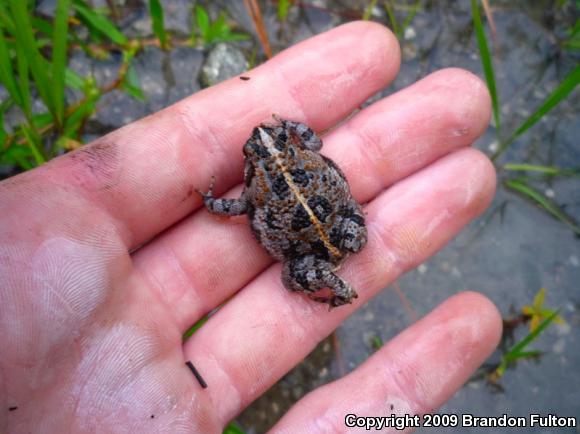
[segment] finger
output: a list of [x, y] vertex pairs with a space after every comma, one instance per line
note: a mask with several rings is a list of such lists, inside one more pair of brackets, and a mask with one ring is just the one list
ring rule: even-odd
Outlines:
[[[369, 200], [386, 187], [454, 150], [471, 144], [485, 129], [489, 121], [490, 109], [489, 95], [484, 84], [473, 74], [457, 69], [448, 69], [433, 74], [413, 85], [367, 108], [325, 138], [323, 151], [337, 162], [344, 170], [356, 199], [362, 202]], [[245, 218], [226, 219], [200, 212], [175, 227], [137, 253], [134, 258], [137, 272], [151, 282], [183, 328], [189, 327], [197, 319], [227, 298], [267, 266], [272, 260], [253, 238]], [[239, 188], [227, 196], [239, 196]]]
[[221, 396], [219, 415], [225, 422], [233, 417], [245, 406], [262, 393], [309, 352], [351, 313], [404, 272], [428, 258], [459, 232], [461, 228], [488, 206], [495, 190], [495, 171], [489, 160], [477, 150], [465, 149], [449, 155], [419, 172], [398, 183], [375, 199], [366, 207], [369, 236], [369, 243], [362, 252], [354, 256], [339, 273], [359, 291], [359, 298], [351, 305], [341, 307], [329, 312], [327, 306], [312, 301], [301, 295], [291, 293], [284, 289], [280, 280], [280, 266], [276, 265], [264, 272], [221, 309], [186, 343], [184, 350], [186, 358], [191, 359], [212, 386], [208, 390], [215, 402]]
[[[495, 349], [501, 336], [502, 324], [500, 315], [496, 308], [488, 299], [477, 293], [469, 292], [456, 295], [446, 301], [425, 317], [397, 336], [352, 373], [341, 379], [315, 390], [297, 403], [270, 432], [273, 433], [331, 433], [364, 432], [364, 428], [350, 428], [345, 425], [345, 417], [349, 414], [360, 416], [420, 415], [433, 412], [452, 396]], [[380, 432], [400, 432], [394, 426]]]
[[306, 122], [319, 130], [331, 126], [392, 80], [399, 68], [399, 50], [396, 38], [384, 27], [366, 21], [344, 25], [300, 43], [246, 74], [250, 80], [233, 79], [198, 93], [160, 112], [122, 128], [79, 150], [58, 159], [43, 168], [26, 176], [52, 180], [57, 189], [65, 190], [70, 201], [82, 201], [87, 214], [97, 209], [105, 211], [131, 248], [139, 245], [186, 215], [202, 203], [195, 193], [195, 188], [206, 188], [212, 175], [219, 176], [218, 193], [240, 181], [242, 176], [242, 146], [254, 126], [271, 118], [272, 112]]

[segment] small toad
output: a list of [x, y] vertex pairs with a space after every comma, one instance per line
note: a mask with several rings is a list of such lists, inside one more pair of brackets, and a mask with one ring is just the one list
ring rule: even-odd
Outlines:
[[[313, 300], [329, 304], [330, 308], [350, 303], [357, 295], [355, 289], [334, 273], [348, 256], [361, 250], [367, 242], [367, 231], [361, 206], [353, 199], [345, 176], [333, 161], [319, 153], [323, 143], [311, 128], [304, 124], [275, 117], [275, 124], [262, 124], [255, 128], [242, 150], [245, 157], [244, 180], [244, 189], [239, 199], [215, 199], [212, 193], [214, 179], [207, 193], [200, 192], [207, 208], [211, 213], [230, 216], [247, 214], [253, 232], [257, 239], [273, 258], [283, 262], [282, 281], [286, 289], [305, 293]], [[330, 288], [331, 296], [322, 296], [315, 293], [325, 288]]]

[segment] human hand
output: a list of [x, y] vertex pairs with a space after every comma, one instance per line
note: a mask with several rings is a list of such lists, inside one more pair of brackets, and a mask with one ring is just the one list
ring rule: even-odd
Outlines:
[[[369, 241], [364, 251], [350, 258], [340, 272], [357, 290], [360, 297], [352, 304], [332, 310], [282, 288], [280, 269], [253, 239], [245, 218], [225, 221], [207, 213], [194, 189], [207, 186], [212, 175], [217, 175], [216, 195], [235, 187], [242, 179], [242, 145], [252, 128], [273, 113], [310, 124], [317, 132], [336, 125], [371, 95], [392, 81], [400, 65], [398, 41], [382, 26], [359, 22], [342, 26], [294, 46], [248, 74], [248, 82], [236, 78], [196, 94], [160, 112], [122, 128], [81, 149], [0, 184], [0, 346], [0, 431], [10, 433], [89, 433], [94, 432], [215, 433], [298, 362], [350, 314], [404, 272], [431, 256], [488, 206], [495, 189], [495, 172], [487, 157], [468, 147], [487, 127], [491, 105], [485, 86], [473, 74], [453, 69], [440, 71], [365, 109], [325, 136], [323, 151], [345, 171], [355, 198], [366, 206]], [[307, 395], [273, 428], [273, 432], [345, 432], [344, 415], [420, 414], [435, 409], [451, 396], [493, 350], [500, 336], [501, 320], [494, 306], [480, 294], [457, 294], [391, 341], [354, 372]], [[182, 334], [196, 321], [231, 296], [231, 300], [182, 346]], [[203, 390], [185, 365], [190, 359], [209, 385]]]

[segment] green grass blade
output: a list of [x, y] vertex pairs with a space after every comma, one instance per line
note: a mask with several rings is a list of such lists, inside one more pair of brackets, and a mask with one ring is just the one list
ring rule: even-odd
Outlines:
[[52, 86], [57, 124], [62, 125], [64, 117], [65, 97], [65, 71], [67, 59], [67, 47], [68, 19], [71, 0], [58, 0], [54, 22], [52, 68]]
[[371, 0], [365, 9], [362, 18], [362, 20], [368, 21], [371, 18], [374, 7], [375, 8], [377, 1], [378, 0]]
[[7, 46], [4, 34], [4, 29], [0, 25], [0, 80], [10, 95], [13, 100], [18, 106], [22, 106], [22, 99], [17, 84]]
[[525, 354], [524, 349], [532, 342], [554, 321], [558, 314], [560, 310], [556, 310], [553, 314], [548, 317], [543, 321], [540, 324], [535, 330], [531, 332], [523, 339], [511, 348], [508, 353], [504, 357], [508, 360], [512, 360], [517, 359], [519, 354]]
[[13, 143], [9, 143], [4, 145], [4, 149], [0, 149], [0, 164], [15, 166], [18, 166], [24, 170], [29, 170], [35, 167], [35, 164], [33, 163], [34, 159], [30, 150], [27, 146], [23, 146], [17, 145]]
[[200, 32], [203, 42], [207, 42], [208, 33], [209, 33], [210, 22], [209, 17], [207, 13], [203, 7], [199, 5], [196, 5], [195, 10], [196, 18], [196, 22]]
[[506, 187], [519, 193], [535, 202], [542, 208], [556, 218], [560, 220], [569, 226], [575, 234], [580, 235], [580, 228], [571, 217], [566, 214], [561, 208], [539, 192], [530, 187], [528, 184], [520, 180], [513, 179], [511, 180], [506, 180], [505, 183]]
[[512, 362], [517, 360], [520, 359], [526, 359], [533, 358], [541, 356], [542, 352], [537, 350], [534, 350], [530, 351], [525, 351], [513, 353], [510, 352], [509, 357], [505, 357], [508, 362]]
[[241, 33], [229, 33], [223, 37], [222, 40], [225, 41], [239, 41], [248, 40], [249, 36], [245, 34]]
[[159, 41], [162, 48], [168, 48], [167, 39], [167, 35], [165, 30], [164, 21], [164, 14], [162, 6], [159, 0], [149, 0], [149, 8], [150, 14], [152, 21], [153, 30]]
[[[32, 115], [32, 121], [34, 126], [36, 130], [40, 130], [49, 125], [52, 123], [53, 119], [50, 113], [44, 112], [45, 113], [40, 113]], [[40, 138], [40, 133], [39, 136]]]
[[206, 323], [209, 318], [208, 314], [199, 320], [193, 325], [183, 334], [182, 339], [184, 343], [190, 337], [200, 328]]
[[405, 18], [401, 26], [401, 33], [404, 34], [405, 30], [411, 23], [417, 13], [418, 12], [421, 0], [417, 0], [411, 7], [411, 9]]
[[87, 21], [93, 29], [119, 45], [126, 45], [128, 41], [127, 37], [121, 33], [113, 23], [105, 16], [96, 12], [90, 8], [81, 0], [73, 0], [73, 6], [77, 13]]
[[0, 104], [0, 150], [4, 149], [4, 143], [8, 135], [5, 128], [4, 118], [4, 114], [6, 111], [13, 103], [9, 98], [1, 103]]
[[141, 87], [139, 79], [134, 67], [131, 65], [128, 66], [127, 72], [123, 81], [122, 88], [130, 95], [134, 98], [138, 100], [143, 101], [147, 99]]
[[496, 128], [499, 135], [500, 127], [500, 117], [499, 100], [497, 92], [493, 64], [489, 50], [483, 24], [481, 18], [478, 1], [476, 0], [471, 0], [472, 17], [474, 25], [476, 37], [479, 49], [485, 77], [492, 101], [493, 114]]
[[288, 13], [290, 6], [290, 0], [279, 0], [278, 2], [277, 13], [278, 18], [281, 22], [286, 21]]
[[246, 434], [245, 431], [234, 422], [230, 422], [224, 429], [223, 434]]
[[32, 103], [30, 91], [29, 74], [29, 69], [27, 57], [23, 50], [17, 47], [16, 51], [19, 89], [21, 97], [21, 107], [27, 119], [31, 122], [32, 116], [31, 107]]
[[72, 89], [78, 90], [82, 90], [84, 86], [84, 81], [82, 77], [80, 76], [74, 71], [66, 67], [65, 72], [65, 82], [66, 86]]
[[508, 163], [503, 166], [504, 169], [512, 171], [523, 171], [536, 172], [547, 175], [552, 176], [580, 176], [580, 168], [571, 168], [567, 169], [555, 167], [547, 166], [543, 166], [528, 164], [518, 164]]
[[371, 344], [373, 351], [378, 351], [384, 344], [384, 342], [380, 336], [376, 335], [372, 338]]
[[12, 19], [8, 11], [7, 7], [7, 3], [5, 0], [1, 0], [3, 1], [0, 1], [0, 25], [6, 28], [7, 32], [12, 35], [14, 35], [14, 24]]
[[39, 143], [39, 138], [30, 128], [23, 124], [21, 127], [22, 132], [31, 151], [37, 166], [41, 165], [46, 162], [46, 160], [39, 149], [40, 148]]
[[45, 62], [38, 50], [36, 41], [33, 34], [29, 13], [27, 9], [27, 2], [19, 0], [11, 0], [10, 4], [15, 27], [15, 33], [17, 45], [17, 50], [22, 52], [26, 57], [32, 77], [33, 77], [38, 91], [43, 101], [50, 112], [55, 116], [55, 107], [51, 92], [52, 84], [47, 70], [45, 66]]
[[73, 110], [67, 118], [63, 130], [63, 137], [76, 138], [79, 136], [79, 132], [86, 119], [94, 113], [97, 100], [98, 100], [100, 95], [90, 95]]
[[560, 169], [552, 167], [532, 165], [530, 164], [516, 164], [508, 163], [503, 166], [506, 170], [517, 171], [526, 171], [539, 172], [544, 174], [555, 175], [559, 173]]
[[396, 38], [401, 39], [402, 35], [401, 31], [400, 31], [396, 17], [392, 6], [390, 2], [391, 1], [387, 1], [384, 6], [388, 16], [391, 26], [393, 33], [398, 37]]
[[52, 24], [48, 21], [44, 19], [36, 17], [31, 17], [31, 21], [34, 28], [38, 30], [48, 37], [52, 37], [52, 36], [54, 32], [54, 28]]
[[567, 49], [571, 49], [575, 50], [580, 49], [580, 18], [576, 20], [575, 24], [568, 32], [568, 38], [564, 40], [561, 44], [563, 48]]
[[512, 144], [514, 140], [529, 129], [547, 113], [551, 110], [570, 94], [580, 82], [580, 64], [570, 73], [564, 79], [533, 114], [525, 120], [507, 140], [503, 142], [497, 152], [492, 156], [492, 160], [495, 160], [500, 155]]

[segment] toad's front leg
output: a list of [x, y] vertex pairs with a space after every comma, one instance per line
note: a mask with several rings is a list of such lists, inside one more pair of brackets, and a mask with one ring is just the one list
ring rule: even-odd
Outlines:
[[239, 199], [224, 199], [226, 198], [218, 199], [214, 198], [213, 193], [213, 188], [215, 183], [215, 179], [213, 176], [207, 193], [204, 193], [199, 190], [195, 190], [202, 196], [205, 205], [209, 212], [220, 215], [235, 216], [245, 214], [247, 211], [247, 200], [243, 192], [242, 195]]
[[[290, 260], [284, 263], [282, 274], [282, 281], [285, 287], [290, 290], [304, 292], [312, 299], [316, 301], [329, 304], [330, 308], [352, 303], [352, 299], [359, 297], [355, 290], [346, 282], [334, 273], [334, 265], [327, 261], [318, 258], [312, 255], [302, 257]], [[315, 296], [314, 293], [325, 288], [329, 288], [332, 292], [332, 296], [328, 297]]]

